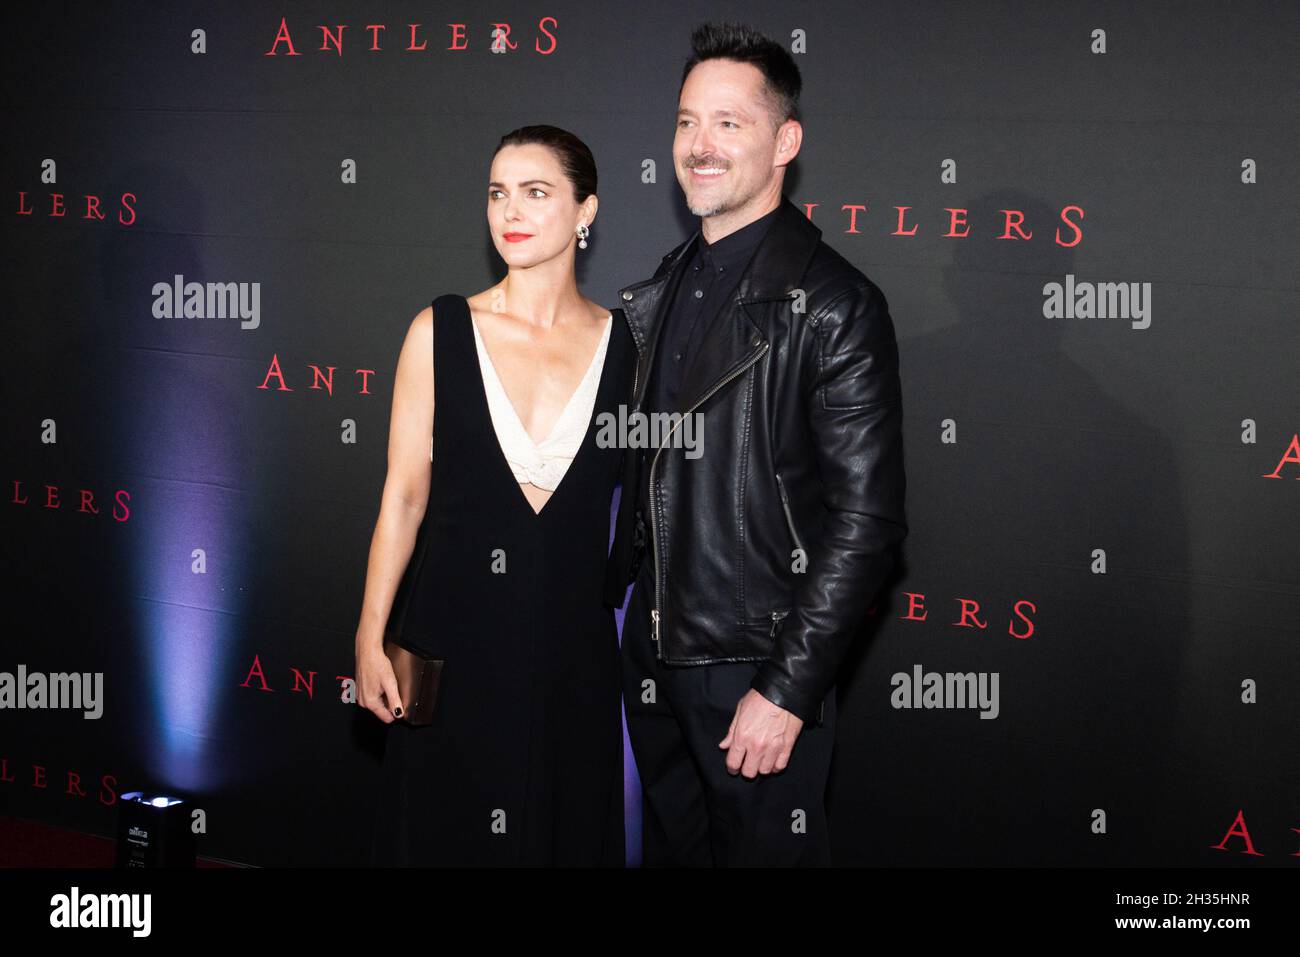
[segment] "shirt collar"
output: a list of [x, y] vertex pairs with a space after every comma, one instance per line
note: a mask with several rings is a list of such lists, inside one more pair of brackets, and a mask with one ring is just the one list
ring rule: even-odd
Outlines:
[[704, 268], [718, 269], [722, 271], [733, 270], [747, 262], [781, 209], [779, 205], [770, 212], [713, 243], [706, 243], [701, 232], [696, 251], [696, 264]]

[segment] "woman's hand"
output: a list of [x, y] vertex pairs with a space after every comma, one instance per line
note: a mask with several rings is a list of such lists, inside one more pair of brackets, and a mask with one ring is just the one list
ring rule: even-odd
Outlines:
[[392, 665], [381, 644], [368, 643], [364, 644], [358, 643], [356, 658], [356, 675], [359, 704], [372, 712], [386, 724], [391, 723], [403, 714], [403, 705], [399, 696], [396, 678]]

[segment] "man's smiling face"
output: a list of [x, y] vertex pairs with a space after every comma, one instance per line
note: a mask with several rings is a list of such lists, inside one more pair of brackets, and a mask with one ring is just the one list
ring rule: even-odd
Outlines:
[[[681, 91], [673, 151], [675, 168], [690, 211], [699, 217], [714, 217], [739, 211], [772, 193], [773, 179], [782, 169], [773, 166], [778, 144], [762, 72], [751, 64], [725, 59], [710, 59], [697, 64], [688, 75]], [[779, 181], [774, 188], [779, 195]]]

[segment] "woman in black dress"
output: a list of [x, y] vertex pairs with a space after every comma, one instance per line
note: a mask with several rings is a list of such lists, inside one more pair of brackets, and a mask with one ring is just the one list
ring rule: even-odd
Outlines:
[[[596, 212], [596, 172], [591, 153], [576, 137], [553, 127], [526, 127], [504, 137], [492, 161], [486, 214], [494, 243], [510, 269], [504, 281], [474, 296], [441, 295], [414, 319], [398, 362], [389, 450], [389, 470], [372, 547], [356, 650], [359, 703], [389, 724], [371, 861], [386, 865], [624, 865], [622, 727], [618, 641], [613, 611], [601, 602], [612, 504], [622, 450], [597, 440], [602, 413], [614, 414], [629, 395], [636, 352], [624, 316], [583, 298], [574, 279], [574, 259]], [[404, 641], [445, 660], [433, 724], [415, 728], [393, 717], [397, 685], [381, 643], [396, 589], [413, 552], [417, 553], [403, 628]]]

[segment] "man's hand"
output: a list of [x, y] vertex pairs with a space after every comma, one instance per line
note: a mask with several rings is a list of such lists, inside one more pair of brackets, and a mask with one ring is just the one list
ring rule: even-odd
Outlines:
[[739, 702], [727, 735], [718, 745], [727, 750], [726, 765], [730, 774], [739, 771], [752, 780], [756, 775], [783, 771], [787, 765], [795, 743], [804, 723], [800, 718], [771, 702], [754, 689], [750, 689]]

